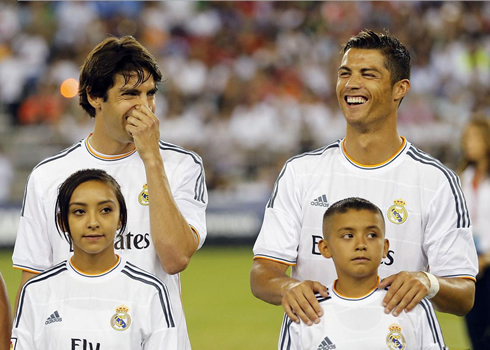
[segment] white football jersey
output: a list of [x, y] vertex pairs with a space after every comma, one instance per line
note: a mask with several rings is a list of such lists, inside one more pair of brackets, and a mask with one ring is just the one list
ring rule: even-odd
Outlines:
[[[13, 267], [32, 272], [41, 272], [71, 257], [71, 247], [58, 232], [55, 225], [55, 205], [59, 185], [69, 176], [78, 170], [92, 168], [102, 169], [115, 178], [119, 183], [127, 205], [128, 219], [126, 232], [120, 237], [116, 237], [115, 248], [118, 254], [145, 270], [158, 276], [167, 286], [172, 297], [177, 327], [182, 336], [189, 343], [180, 295], [180, 274], [170, 275], [165, 273], [155, 252], [150, 233], [149, 198], [146, 186], [146, 175], [143, 163], [136, 150], [120, 156], [107, 156], [98, 153], [90, 147], [90, 143], [85, 139], [54, 156], [46, 159], [36, 166], [29, 177], [25, 191], [20, 222], [13, 255]], [[205, 213], [207, 202], [207, 193], [202, 162], [199, 156], [180, 147], [160, 141], [160, 150], [171, 190], [178, 207], [185, 218], [197, 234], [199, 239], [199, 248], [206, 238]]]
[[97, 275], [88, 275], [76, 269], [69, 261], [65, 261], [29, 280], [22, 289], [12, 331], [11, 350], [68, 350], [85, 349], [96, 350], [113, 349], [128, 350], [143, 349], [148, 350], [179, 349], [178, 335], [168, 289], [161, 280], [119, 257], [115, 266], [108, 271]]
[[318, 324], [308, 326], [302, 322], [298, 324], [294, 322], [285, 314], [278, 346], [278, 350], [360, 350], [398, 349], [413, 350], [440, 350], [447, 349], [437, 318], [430, 302], [426, 298], [410, 312], [402, 312], [397, 318], [391, 314], [385, 314], [382, 305], [382, 300], [386, 294], [386, 290], [375, 289], [365, 296], [358, 298], [349, 298], [341, 296], [331, 284], [328, 288], [329, 297], [325, 298], [317, 293], [317, 299], [324, 313]]
[[264, 221], [254, 247], [254, 258], [263, 258], [291, 265], [293, 279], [318, 281], [326, 286], [333, 283], [337, 276], [332, 259], [325, 259], [318, 250], [317, 243], [323, 238], [322, 229], [323, 215], [330, 204], [349, 197], [359, 197], [367, 199], [377, 205], [385, 215], [386, 235], [390, 242], [390, 249], [379, 270], [379, 274], [383, 278], [401, 271], [429, 271], [435, 275], [443, 277], [457, 277], [474, 279], [477, 273], [477, 259], [468, 212], [458, 176], [437, 160], [416, 148], [404, 139], [401, 149], [387, 162], [373, 166], [363, 166], [350, 159], [343, 148], [342, 140], [314, 151], [302, 154], [288, 160], [280, 173], [265, 211]]

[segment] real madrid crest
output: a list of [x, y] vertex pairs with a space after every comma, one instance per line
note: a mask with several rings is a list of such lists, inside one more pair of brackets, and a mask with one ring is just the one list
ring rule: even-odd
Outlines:
[[138, 200], [140, 204], [145, 206], [149, 205], [149, 198], [148, 187], [146, 183], [144, 186], [143, 184], [143, 189], [140, 193], [138, 197]]
[[388, 209], [387, 216], [390, 221], [395, 224], [402, 224], [407, 220], [408, 214], [407, 210], [405, 208], [406, 202], [402, 199], [397, 199], [395, 200], [394, 201], [394, 205], [393, 205]]
[[112, 328], [118, 331], [123, 331], [129, 328], [131, 324], [131, 318], [129, 314], [128, 313], [129, 309], [126, 305], [122, 305], [116, 308], [116, 312], [111, 318], [111, 322], [110, 320], [111, 326]]
[[387, 345], [390, 350], [401, 350], [405, 349], [406, 345], [406, 342], [404, 337], [402, 333], [402, 327], [397, 324], [392, 324], [389, 328], [389, 333], [386, 339], [386, 341]]

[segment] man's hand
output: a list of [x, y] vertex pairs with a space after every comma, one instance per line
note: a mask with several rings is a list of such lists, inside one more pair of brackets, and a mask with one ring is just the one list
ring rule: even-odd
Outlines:
[[282, 299], [282, 305], [286, 313], [292, 321], [299, 323], [301, 318], [301, 320], [310, 327], [314, 322], [316, 324], [320, 322], [320, 318], [323, 314], [322, 310], [314, 294], [317, 292], [326, 298], [328, 295], [327, 288], [318, 282], [307, 280], [300, 282], [296, 282], [290, 285]]
[[159, 137], [160, 139], [159, 123], [158, 119], [148, 106], [141, 104], [143, 105], [136, 105], [133, 109], [131, 115], [127, 118], [126, 130], [132, 135], [135, 145], [140, 157], [143, 161], [154, 158], [159, 159], [160, 155], [159, 150]]
[[422, 272], [411, 272], [403, 271], [397, 274], [389, 276], [381, 281], [378, 287], [379, 289], [383, 289], [390, 285], [390, 287], [383, 301], [383, 305], [385, 308], [385, 313], [389, 313], [393, 311], [393, 315], [397, 316], [404, 310], [408, 312], [412, 310], [423, 298], [429, 294], [430, 286], [430, 282], [427, 276]]

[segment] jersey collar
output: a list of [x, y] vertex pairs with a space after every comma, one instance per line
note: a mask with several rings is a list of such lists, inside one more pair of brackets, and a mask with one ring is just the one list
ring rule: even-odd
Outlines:
[[396, 161], [408, 148], [408, 143], [405, 137], [401, 136], [402, 140], [403, 140], [402, 144], [400, 148], [394, 155], [384, 162], [378, 164], [372, 165], [365, 165], [357, 162], [348, 155], [345, 149], [345, 138], [340, 141], [340, 149], [342, 154], [349, 163], [357, 168], [362, 169], [370, 170], [382, 168]]
[[117, 260], [113, 266], [107, 270], [102, 272], [98, 274], [89, 274], [82, 271], [78, 269], [73, 265], [72, 260], [73, 256], [69, 259], [68, 264], [69, 268], [78, 275], [85, 277], [91, 278], [95, 278], [105, 276], [109, 274], [120, 267], [121, 265], [122, 260], [120, 256], [116, 254], [117, 258]]
[[362, 300], [367, 298], [371, 295], [376, 291], [380, 281], [380, 277], [378, 275], [376, 284], [367, 294], [360, 297], [354, 298], [348, 297], [343, 295], [337, 291], [336, 286], [338, 280], [335, 280], [332, 286], [332, 290], [335, 295], [339, 298], [344, 300], [357, 301]]
[[126, 153], [118, 155], [106, 155], [96, 151], [90, 143], [90, 139], [93, 133], [90, 133], [88, 137], [86, 138], [84, 143], [87, 150], [92, 156], [98, 159], [106, 161], [114, 161], [124, 159], [128, 157], [129, 157], [136, 152], [136, 148]]

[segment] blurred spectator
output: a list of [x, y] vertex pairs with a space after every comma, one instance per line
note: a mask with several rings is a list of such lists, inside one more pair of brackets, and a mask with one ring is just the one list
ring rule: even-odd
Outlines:
[[488, 118], [472, 119], [465, 128], [462, 139], [463, 157], [461, 167], [461, 176], [462, 186], [466, 199], [471, 218], [476, 246], [479, 256], [479, 273], [477, 277], [474, 307], [466, 316], [468, 331], [474, 350], [486, 350], [490, 341], [490, 222], [490, 126]]
[[490, 2], [401, 2], [397, 1], [375, 2], [184, 2], [180, 1], [148, 2], [21, 2], [6, 0], [0, 4], [0, 113], [7, 116], [7, 132], [16, 138], [24, 124], [50, 128], [56, 139], [64, 140], [67, 146], [83, 136], [90, 127], [79, 123], [81, 112], [57, 93], [63, 79], [78, 77], [77, 71], [90, 49], [107, 35], [132, 34], [155, 53], [167, 79], [162, 84], [158, 99], [163, 139], [197, 150], [211, 168], [209, 173], [223, 191], [233, 191], [247, 185], [259, 168], [265, 168], [276, 179], [275, 160], [279, 154], [289, 156], [327, 144], [343, 135], [345, 124], [339, 113], [333, 87], [340, 57], [338, 52], [342, 43], [364, 27], [379, 31], [386, 28], [413, 49], [412, 94], [400, 108], [400, 132], [452, 167], [459, 148], [453, 139], [475, 110], [487, 110], [490, 114]]
[[14, 178], [14, 168], [12, 163], [4, 149], [4, 147], [0, 144], [0, 203], [5, 203], [10, 200], [11, 189]]

